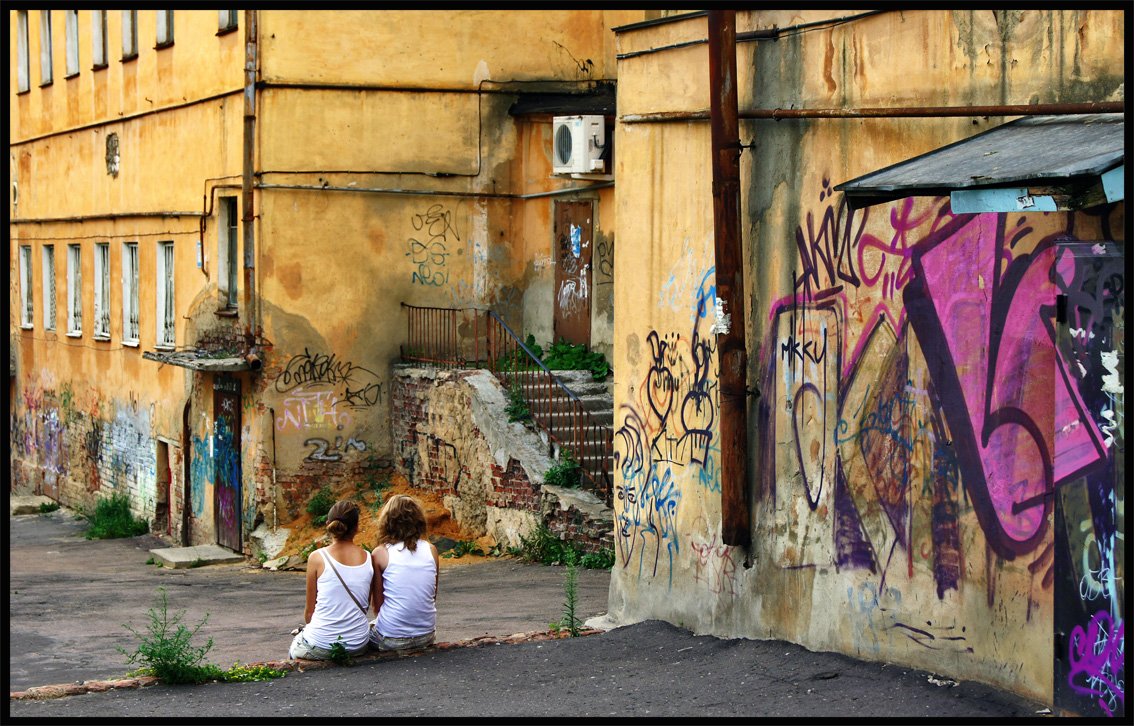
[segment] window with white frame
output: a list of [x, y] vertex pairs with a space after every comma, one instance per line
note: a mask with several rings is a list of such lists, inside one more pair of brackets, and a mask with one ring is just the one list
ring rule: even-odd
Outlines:
[[17, 90], [21, 93], [29, 90], [29, 46], [28, 23], [28, 11], [21, 10], [17, 12], [17, 47], [18, 51], [17, 64], [17, 77], [18, 83]]
[[107, 40], [107, 10], [97, 10], [92, 12], [91, 24], [92, 30], [92, 69], [97, 70], [106, 68], [108, 63]]
[[82, 293], [81, 270], [81, 246], [77, 244], [68, 245], [67, 291], [68, 309], [68, 335], [77, 336], [82, 335]]
[[122, 264], [123, 306], [123, 343], [135, 345], [139, 342], [139, 302], [138, 281], [139, 275], [138, 252], [138, 244], [134, 242], [125, 242], [123, 246]]
[[237, 308], [237, 276], [239, 267], [237, 261], [238, 246], [237, 225], [238, 220], [236, 198], [232, 196], [220, 197], [220, 204], [218, 225], [219, 231], [218, 249], [219, 271], [219, 279], [222, 285], [226, 307], [232, 309]]
[[226, 31], [235, 30], [238, 26], [238, 11], [234, 9], [229, 10], [219, 10], [219, 31]]
[[95, 278], [94, 301], [94, 338], [110, 338], [110, 280], [109, 243], [96, 243], [95, 248], [94, 270]]
[[136, 58], [138, 54], [137, 25], [137, 10], [125, 10], [121, 11], [122, 33], [122, 60], [124, 61]]
[[173, 241], [158, 242], [157, 251], [157, 345], [165, 347], [175, 346], [174, 272], [174, 250]]
[[42, 250], [42, 272], [43, 280], [42, 284], [43, 304], [43, 326], [45, 330], [53, 332], [56, 328], [56, 289], [55, 266], [54, 245], [43, 245]]
[[19, 251], [21, 308], [21, 327], [28, 328], [33, 327], [33, 296], [31, 283], [32, 275], [31, 246], [20, 246]]
[[67, 10], [65, 13], [65, 39], [66, 61], [66, 77], [72, 77], [79, 74], [78, 29], [78, 10]]
[[41, 85], [47, 85], [53, 83], [52, 48], [51, 10], [40, 11], [40, 57]]
[[174, 40], [174, 10], [156, 10], [157, 27], [156, 34], [158, 48], [165, 47], [173, 44]]

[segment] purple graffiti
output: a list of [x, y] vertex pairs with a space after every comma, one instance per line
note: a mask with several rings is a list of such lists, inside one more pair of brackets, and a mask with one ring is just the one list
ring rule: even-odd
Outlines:
[[[1124, 621], [1115, 622], [1107, 611], [1099, 611], [1092, 618], [1085, 632], [1081, 626], [1075, 626], [1069, 638], [1068, 653], [1070, 668], [1068, 683], [1073, 690], [1081, 695], [1099, 696], [1098, 705], [1109, 717], [1124, 706], [1124, 693], [1122, 680], [1124, 649]], [[1084, 679], [1082, 683], [1076, 681], [1081, 675]]]

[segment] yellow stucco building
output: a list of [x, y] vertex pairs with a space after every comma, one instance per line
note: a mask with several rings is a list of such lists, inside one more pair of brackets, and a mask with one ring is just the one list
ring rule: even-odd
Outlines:
[[[545, 341], [571, 323], [594, 349], [612, 352], [613, 149], [601, 149], [607, 161], [580, 174], [555, 173], [552, 155], [553, 113], [613, 122], [614, 26], [658, 15], [644, 11], [116, 11], [11, 10], [10, 93], [11, 417], [13, 490], [42, 492], [70, 506], [91, 506], [97, 497], [123, 491], [155, 530], [185, 544], [216, 543], [247, 553], [252, 532], [295, 515], [319, 485], [358, 479], [390, 461], [388, 371], [407, 335], [403, 303], [422, 307], [492, 307], [516, 329]], [[555, 219], [586, 220], [594, 262], [576, 282], [589, 293], [571, 322], [556, 317]]]

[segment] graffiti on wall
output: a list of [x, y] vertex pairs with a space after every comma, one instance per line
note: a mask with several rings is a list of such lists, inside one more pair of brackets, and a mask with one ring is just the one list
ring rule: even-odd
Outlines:
[[427, 286], [441, 287], [447, 284], [449, 277], [447, 262], [450, 254], [448, 248], [452, 240], [460, 241], [460, 237], [452, 225], [452, 213], [441, 204], [432, 204], [425, 212], [412, 215], [410, 220], [414, 235], [408, 239], [406, 256], [410, 258], [415, 268], [411, 275], [411, 282]]
[[[637, 398], [620, 406], [618, 425], [615, 432], [615, 466], [622, 474], [615, 487], [616, 542], [622, 567], [635, 569], [639, 576], [657, 577], [660, 571], [672, 585], [672, 566], [681, 549], [677, 520], [684, 481], [688, 478], [710, 491], [720, 491], [717, 461], [720, 443], [714, 440], [719, 396], [715, 376], [715, 337], [707, 333], [714, 321], [715, 268], [710, 267], [695, 276], [701, 283], [691, 294], [690, 304], [692, 323], [689, 335], [651, 330], [647, 336], [649, 369], [637, 389]], [[712, 587], [726, 587], [719, 577], [704, 579]]]

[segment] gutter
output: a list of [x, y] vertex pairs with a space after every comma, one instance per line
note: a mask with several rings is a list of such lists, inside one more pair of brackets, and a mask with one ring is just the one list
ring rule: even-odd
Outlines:
[[256, 109], [256, 80], [258, 61], [258, 45], [257, 10], [244, 10], [245, 20], [245, 71], [242, 188], [242, 230], [243, 236], [244, 306], [246, 347], [250, 350], [259, 334], [256, 312], [255, 271], [255, 236], [254, 183], [253, 179], [255, 155]]

